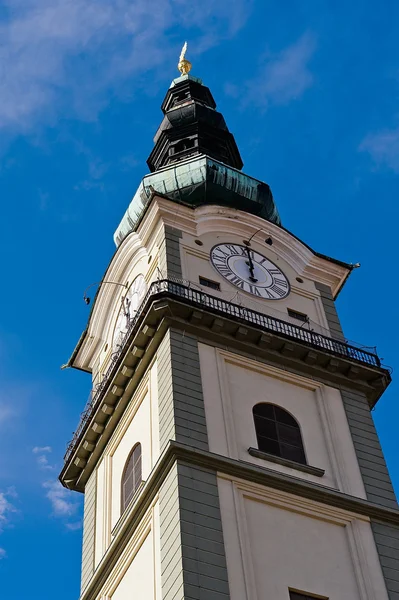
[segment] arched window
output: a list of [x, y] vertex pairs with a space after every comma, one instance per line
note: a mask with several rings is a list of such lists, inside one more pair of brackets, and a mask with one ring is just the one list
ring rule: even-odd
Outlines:
[[269, 453], [273, 455], [294, 461], [299, 463], [306, 464], [306, 459], [300, 429], [296, 420], [286, 411], [282, 408], [273, 404], [265, 403], [261, 403], [253, 406], [253, 415], [259, 450]]
[[141, 483], [142, 479], [141, 454], [141, 443], [136, 443], [128, 458], [122, 475], [121, 494], [121, 509], [123, 513], [139, 487]]

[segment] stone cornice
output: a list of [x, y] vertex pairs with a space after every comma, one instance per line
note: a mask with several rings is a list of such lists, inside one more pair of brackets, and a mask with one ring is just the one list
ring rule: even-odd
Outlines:
[[354, 497], [326, 487], [266, 468], [242, 461], [229, 458], [206, 451], [202, 451], [171, 440], [167, 448], [159, 460], [135, 501], [121, 517], [114, 530], [114, 538], [88, 585], [83, 591], [80, 600], [92, 600], [97, 597], [121, 555], [132, 534], [138, 525], [153, 501], [167, 475], [175, 462], [206, 468], [218, 473], [247, 482], [253, 483], [305, 498], [321, 504], [347, 511], [352, 514], [354, 518], [359, 515], [382, 523], [399, 526], [399, 510], [389, 509], [364, 499]]
[[167, 328], [171, 327], [183, 330], [210, 344], [265, 361], [276, 368], [291, 371], [338, 388], [354, 389], [365, 392], [372, 407], [390, 381], [389, 373], [381, 367], [353, 359], [349, 353], [347, 357], [329, 351], [321, 345], [310, 346], [301, 339], [287, 336], [271, 329], [266, 331], [245, 317], [249, 312], [245, 311], [242, 317], [215, 313], [215, 309], [205, 304], [200, 309], [187, 298], [173, 292], [174, 287], [178, 292], [187, 289], [179, 284], [164, 282], [165, 287], [148, 297], [119, 356], [113, 365], [112, 370], [101, 389], [93, 399], [92, 404], [68, 451], [65, 464], [60, 476], [62, 483], [71, 489], [83, 491], [86, 482], [106, 444], [109, 440], [124, 409], [139, 383]]

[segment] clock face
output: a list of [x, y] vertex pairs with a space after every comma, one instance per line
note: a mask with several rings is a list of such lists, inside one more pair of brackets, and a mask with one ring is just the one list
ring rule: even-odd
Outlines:
[[229, 282], [246, 292], [265, 299], [276, 300], [285, 298], [290, 293], [290, 287], [288, 279], [280, 269], [268, 259], [261, 254], [253, 250], [249, 247], [236, 244], [224, 243], [213, 247], [210, 255], [212, 264], [221, 275]]
[[115, 327], [113, 339], [114, 343], [120, 341], [123, 334], [125, 334], [129, 326], [129, 322], [134, 316], [143, 298], [146, 289], [144, 276], [140, 273], [135, 279], [127, 291], [124, 295], [123, 306], [121, 306], [117, 319]]

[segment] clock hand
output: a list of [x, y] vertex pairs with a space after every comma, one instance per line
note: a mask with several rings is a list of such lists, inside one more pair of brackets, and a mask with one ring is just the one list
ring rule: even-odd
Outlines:
[[252, 258], [250, 254], [250, 250], [246, 245], [247, 256], [248, 254], [248, 260], [246, 263], [249, 267], [250, 275], [249, 279], [254, 283], [258, 281], [258, 280], [254, 275], [254, 266]]

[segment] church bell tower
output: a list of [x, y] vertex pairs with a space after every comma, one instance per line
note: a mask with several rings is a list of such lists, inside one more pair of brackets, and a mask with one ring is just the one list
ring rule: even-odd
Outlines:
[[115, 233], [116, 249], [94, 300], [87, 325], [67, 365], [92, 374], [91, 394], [66, 453], [60, 480], [65, 487], [84, 494], [84, 522], [80, 600], [399, 600], [399, 510], [370, 412], [390, 382], [390, 372], [381, 363], [375, 349], [347, 342], [333, 303], [354, 267], [315, 251], [282, 226], [269, 185], [243, 173], [240, 152], [209, 89], [191, 73], [184, 46], [179, 63], [180, 76], [173, 81], [162, 104], [163, 118], [147, 163], [149, 167]]

